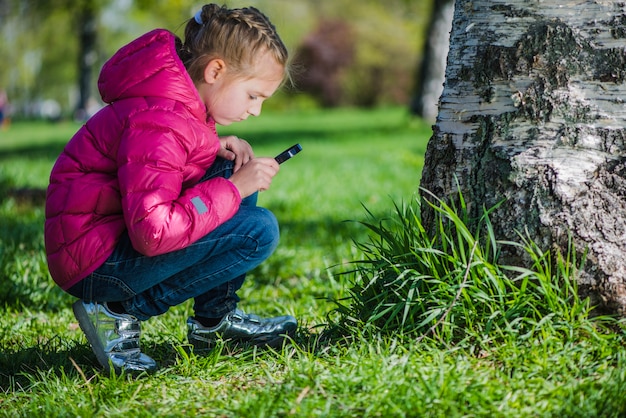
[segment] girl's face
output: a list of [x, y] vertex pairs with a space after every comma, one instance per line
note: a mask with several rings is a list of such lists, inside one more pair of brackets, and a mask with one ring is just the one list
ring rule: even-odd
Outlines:
[[205, 80], [206, 84], [202, 84], [199, 88], [200, 95], [207, 107], [208, 114], [214, 119], [217, 124], [224, 126], [247, 119], [251, 115], [256, 116], [260, 115], [263, 102], [274, 94], [283, 81], [284, 67], [278, 63], [267, 53], [261, 53], [256, 63], [254, 76], [249, 78], [237, 78], [229, 75], [225, 63], [221, 60], [214, 60], [209, 63], [205, 72]]

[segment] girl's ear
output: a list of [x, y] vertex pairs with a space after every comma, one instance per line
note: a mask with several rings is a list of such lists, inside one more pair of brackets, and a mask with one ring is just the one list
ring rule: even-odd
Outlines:
[[222, 77], [226, 70], [226, 66], [224, 60], [217, 58], [211, 60], [206, 66], [204, 72], [204, 81], [208, 84], [212, 84], [216, 82], [219, 77]]

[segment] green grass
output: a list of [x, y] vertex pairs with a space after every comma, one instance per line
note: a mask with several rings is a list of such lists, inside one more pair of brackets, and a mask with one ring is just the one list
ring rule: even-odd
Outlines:
[[457, 209], [430, 199], [441, 220], [436, 237], [429, 236], [421, 224], [419, 210], [422, 200], [415, 197], [430, 127], [407, 117], [402, 109], [346, 110], [269, 114], [222, 130], [250, 140], [257, 155], [274, 155], [298, 141], [304, 151], [283, 165], [271, 188], [260, 196], [259, 203], [273, 210], [281, 225], [281, 244], [273, 256], [251, 274], [240, 293], [243, 310], [268, 315], [290, 312], [300, 319], [302, 326], [293, 343], [278, 351], [219, 347], [206, 356], [195, 356], [186, 349], [184, 320], [192, 309], [188, 302], [144, 323], [143, 348], [162, 365], [156, 375], [135, 377], [103, 374], [70, 312], [73, 299], [56, 288], [47, 274], [42, 241], [43, 210], [41, 196], [54, 160], [77, 126], [73, 124], [16, 123], [7, 131], [0, 131], [0, 307], [0, 417], [63, 416], [393, 417], [416, 416], [441, 417], [625, 417], [626, 355], [623, 323], [613, 318], [591, 316], [589, 303], [576, 297], [575, 267], [583, 261], [566, 254], [554, 258], [521, 237], [519, 243], [536, 263], [523, 269], [499, 265], [497, 257], [502, 244], [491, 238], [488, 211], [478, 231], [468, 229], [462, 207]]

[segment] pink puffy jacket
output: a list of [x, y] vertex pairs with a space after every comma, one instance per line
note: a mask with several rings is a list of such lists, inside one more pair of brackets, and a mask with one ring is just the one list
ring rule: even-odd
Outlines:
[[207, 116], [206, 109], [176, 52], [174, 35], [164, 30], [156, 30], [142, 36], [119, 50], [103, 67], [98, 84], [102, 98], [108, 105], [90, 119], [69, 142], [52, 169], [46, 204], [45, 243], [50, 273], [57, 284], [66, 290], [97, 269], [112, 253], [122, 233], [127, 229], [135, 250], [147, 256], [153, 256], [184, 248], [208, 233], [235, 214], [241, 201], [240, 193], [230, 181], [220, 178], [198, 183], [215, 158], [220, 145], [213, 120]]

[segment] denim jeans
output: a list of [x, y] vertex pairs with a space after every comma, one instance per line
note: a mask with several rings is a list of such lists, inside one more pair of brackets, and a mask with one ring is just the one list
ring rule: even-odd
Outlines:
[[[170, 308], [193, 298], [195, 315], [210, 318], [220, 318], [235, 308], [239, 300], [236, 292], [243, 284], [246, 273], [256, 267], [271, 255], [278, 243], [279, 233], [277, 221], [273, 214], [265, 208], [256, 207], [256, 194], [243, 200], [239, 209], [233, 217], [196, 242], [183, 249], [161, 255], [150, 257], [140, 254], [133, 248], [127, 233], [123, 235], [114, 252], [96, 271], [71, 288], [68, 292], [84, 300], [100, 302], [120, 301], [128, 313], [142, 320], [164, 313]], [[217, 176], [228, 177], [232, 174], [232, 162], [218, 158], [200, 181]]]

